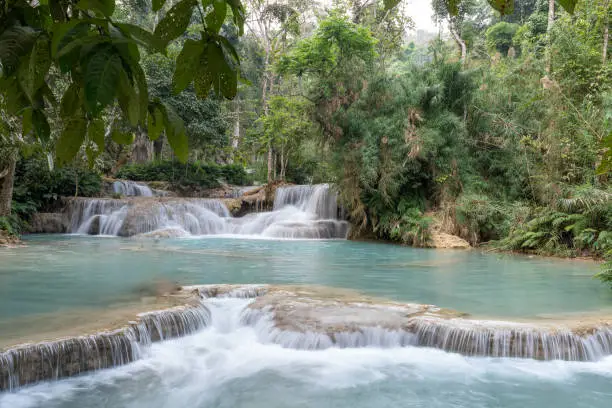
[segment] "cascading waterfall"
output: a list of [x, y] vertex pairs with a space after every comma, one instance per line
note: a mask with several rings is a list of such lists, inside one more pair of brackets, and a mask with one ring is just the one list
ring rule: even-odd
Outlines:
[[90, 199], [82, 198], [74, 199], [69, 202], [68, 209], [71, 221], [71, 232], [77, 234], [124, 236], [157, 233], [175, 236], [179, 235], [246, 235], [276, 238], [329, 239], [345, 239], [349, 230], [349, 224], [338, 217], [337, 195], [329, 185], [281, 187], [277, 189], [273, 212], [260, 212], [239, 218], [233, 218], [222, 201], [217, 199], [153, 198], [110, 199]]
[[187, 306], [156, 312], [145, 313], [139, 316], [139, 321], [132, 323], [127, 327], [110, 332], [55, 341], [17, 347], [0, 354], [0, 390], [14, 390], [23, 385], [35, 383], [46, 380], [55, 380], [86, 372], [125, 365], [142, 357], [145, 348], [155, 342], [192, 334], [202, 329], [210, 324], [210, 312], [203, 304], [193, 307]]
[[154, 196], [153, 192], [148, 186], [144, 184], [140, 184], [133, 181], [125, 180], [118, 180], [113, 183], [113, 189], [114, 193], [130, 197], [135, 196], [150, 197]]
[[[320, 332], [316, 328], [316, 301], [310, 316], [315, 322], [313, 328], [279, 327], [274, 311], [256, 306], [256, 298], [268, 296], [269, 287], [265, 285], [245, 285], [228, 288], [228, 285], [207, 285], [182, 288], [184, 292], [199, 295], [201, 302], [198, 306], [183, 306], [163, 311], [146, 313], [139, 316], [139, 320], [124, 328], [105, 333], [19, 347], [0, 353], [0, 390], [14, 390], [23, 385], [77, 375], [85, 372], [120, 366], [141, 358], [153, 342], [194, 334], [203, 330], [212, 330], [224, 335], [247, 328], [252, 329], [259, 343], [276, 344], [288, 349], [315, 350], [334, 348], [364, 348], [430, 347], [468, 356], [526, 358], [546, 360], [595, 361], [612, 354], [612, 329], [604, 327], [585, 333], [534, 327], [523, 323], [476, 321], [464, 319], [447, 319], [422, 316], [411, 317], [400, 327], [392, 328], [376, 326], [358, 327], [351, 324], [351, 316], [346, 316], [337, 330]], [[285, 293], [290, 302], [294, 296], [289, 292]]]

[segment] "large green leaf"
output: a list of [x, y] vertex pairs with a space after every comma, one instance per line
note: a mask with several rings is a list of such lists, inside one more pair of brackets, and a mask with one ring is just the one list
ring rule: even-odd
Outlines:
[[384, 0], [384, 4], [385, 10], [389, 10], [397, 6], [401, 1], [402, 0]]
[[231, 98], [235, 97], [237, 90], [237, 73], [229, 65], [226, 60], [222, 47], [215, 43], [209, 43], [207, 50], [207, 66], [200, 66], [201, 70], [207, 70], [212, 77], [212, 86], [214, 90], [218, 95], [222, 95], [227, 98]]
[[83, 11], [87, 11], [92, 10], [101, 14], [102, 16], [111, 17], [114, 12], [115, 8], [115, 0], [78, 0], [77, 7]]
[[104, 150], [105, 142], [104, 137], [105, 139], [105, 127], [103, 119], [95, 119], [91, 121], [90, 120], [87, 131], [88, 140], [94, 143], [97, 147], [99, 152], [102, 152]]
[[140, 116], [140, 121], [143, 125], [146, 119], [147, 111], [146, 107], [147, 107], [149, 102], [148, 87], [145, 73], [139, 63], [130, 65], [132, 72], [132, 77], [134, 82], [135, 82], [138, 93], [138, 100]]
[[157, 26], [155, 30], [155, 34], [165, 46], [171, 41], [183, 34], [186, 30], [189, 24], [193, 12], [193, 8], [197, 5], [197, 0], [182, 0], [171, 8]]
[[122, 67], [120, 57], [109, 47], [104, 47], [93, 51], [87, 64], [85, 79], [85, 98], [88, 109], [94, 116], [101, 112], [103, 109], [113, 101], [117, 92], [117, 87]]
[[191, 83], [197, 71], [201, 56], [204, 50], [205, 44], [201, 41], [196, 41], [191, 39], [187, 39], [176, 61], [176, 68], [172, 79], [173, 89], [174, 93], [180, 93]]
[[23, 111], [22, 116], [22, 134], [25, 138], [26, 137], [33, 131], [32, 114], [32, 108], [28, 108]]
[[61, 100], [60, 107], [60, 113], [61, 117], [66, 118], [74, 115], [80, 105], [80, 88], [77, 84], [73, 82], [64, 93]]
[[571, 14], [573, 14], [575, 10], [575, 8], [578, 2], [578, 0], [557, 0], [562, 7], [568, 12]]
[[152, 8], [155, 12], [160, 10], [163, 6], [165, 4], [166, 0], [152, 0]]
[[112, 130], [111, 135], [112, 140], [119, 144], [126, 145], [132, 144], [134, 141], [135, 137], [133, 133], [131, 132], [126, 132], [115, 128], [115, 129]]
[[84, 141], [87, 129], [87, 123], [84, 117], [70, 117], [66, 123], [56, 145], [56, 154], [60, 164], [65, 164], [71, 161], [75, 157]]
[[50, 47], [50, 43], [47, 37], [43, 36], [40, 36], [35, 43], [33, 47], [28, 61], [27, 72], [23, 82], [23, 89], [32, 101], [35, 95], [45, 81], [45, 78], [51, 66]]
[[[120, 69], [118, 92], [118, 98], [119, 104], [124, 116], [132, 126], [137, 126], [140, 118], [140, 106], [137, 93], [127, 74], [123, 68]], [[146, 109], [146, 105], [142, 108]]]
[[33, 29], [29, 27], [17, 26], [13, 26], [3, 31], [0, 37], [0, 63], [4, 75], [9, 75], [16, 71], [20, 64], [21, 57], [29, 53], [36, 39], [37, 35]]
[[138, 44], [152, 51], [163, 52], [164, 50], [164, 43], [156, 36], [152, 33], [138, 26], [130, 24], [122, 23], [121, 24], [115, 23], [115, 25], [125, 34], [123, 35], [129, 36], [138, 42]]
[[38, 138], [43, 144], [49, 141], [50, 137], [50, 127], [45, 114], [41, 109], [36, 109], [32, 111], [32, 125], [35, 133]]
[[509, 15], [513, 13], [514, 11], [514, 1], [516, 0], [488, 0], [489, 4], [502, 15]]
[[156, 105], [152, 105], [149, 109], [148, 122], [147, 131], [149, 139], [153, 141], [157, 140], [160, 136], [164, 128], [164, 117], [162, 112]]
[[163, 110], [166, 133], [168, 141], [178, 159], [182, 162], [186, 162], [188, 158], [188, 140], [183, 121], [173, 109], [169, 105], [164, 103], [162, 106]]
[[74, 19], [64, 23], [57, 23], [53, 25], [52, 30], [53, 33], [51, 45], [51, 52], [54, 57], [60, 48], [60, 46], [64, 46], [75, 39], [80, 37], [80, 35], [84, 30], [88, 30], [88, 25], [85, 21], [78, 19]]
[[207, 25], [207, 29], [211, 32], [217, 34], [222, 26], [226, 18], [227, 14], [227, 3], [223, 0], [212, 0], [213, 9], [206, 15], [205, 20]]

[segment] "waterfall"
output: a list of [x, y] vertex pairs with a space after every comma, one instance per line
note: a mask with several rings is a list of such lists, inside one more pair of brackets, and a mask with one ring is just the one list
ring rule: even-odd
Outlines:
[[[376, 308], [386, 314], [398, 313], [403, 318], [395, 327], [387, 327], [376, 319], [368, 324], [355, 323], [360, 316], [346, 313], [344, 302], [316, 297], [305, 299], [304, 292], [292, 292], [291, 288], [262, 285], [203, 285], [183, 288], [183, 294], [199, 295], [200, 304], [141, 314], [137, 321], [114, 331], [36, 344], [26, 344], [0, 353], [0, 390], [14, 390], [23, 385], [72, 376], [87, 372], [124, 365], [143, 357], [152, 343], [197, 333], [206, 330], [214, 330], [224, 335], [244, 329], [251, 330], [258, 342], [265, 344], [277, 344], [284, 348], [302, 350], [317, 350], [333, 348], [385, 348], [418, 347], [435, 348], [468, 356], [504, 358], [523, 358], [545, 360], [596, 361], [612, 354], [612, 327], [606, 326], [572, 330], [567, 328], [510, 322], [483, 321], [455, 318], [449, 319], [416, 313], [405, 315], [401, 305], [369, 304], [356, 300], [352, 307], [362, 308], [365, 314]], [[300, 301], [308, 304], [304, 321], [300, 320]], [[279, 320], [278, 313], [285, 313], [284, 318]]]
[[222, 200], [214, 199], [201, 199], [142, 197], [119, 199], [100, 199], [78, 198], [69, 201], [68, 210], [71, 221], [71, 232], [77, 234], [107, 235], [116, 236], [131, 236], [142, 234], [164, 236], [197, 235], [242, 235], [275, 238], [324, 239], [346, 239], [349, 229], [349, 223], [338, 218], [337, 195], [329, 185], [280, 187], [277, 191], [273, 212], [260, 212], [239, 218], [232, 217]]
[[284, 187], [279, 187], [276, 191], [273, 210], [277, 211], [287, 206], [293, 206], [307, 213], [314, 214], [320, 219], [329, 219], [338, 220], [338, 212], [337, 193], [327, 184], [319, 185], [303, 185]]
[[166, 229], [182, 229], [186, 234], [199, 235], [217, 234], [225, 232], [225, 225], [223, 218], [229, 217], [229, 212], [223, 203], [219, 200], [197, 199], [157, 199], [159, 198], [122, 200], [108, 199], [88, 199], [80, 198], [69, 201], [69, 211], [71, 219], [71, 232], [78, 234], [109, 235], [118, 236], [131, 236]]
[[[291, 315], [301, 308], [292, 293], [279, 297], [271, 297], [264, 307], [245, 307], [241, 317], [242, 324], [255, 328], [261, 342], [278, 344], [285, 348], [313, 350], [335, 347], [344, 348], [367, 347], [387, 348], [412, 346], [434, 348], [469, 356], [577, 361], [596, 361], [612, 354], [612, 327], [603, 325], [587, 329], [537, 325], [525, 323], [492, 321], [424, 316], [419, 313], [406, 315], [392, 327], [384, 327], [382, 322], [373, 322], [367, 325], [356, 323], [358, 316], [352, 316], [343, 310], [344, 304], [338, 301], [330, 310], [317, 299], [307, 308], [307, 321], [302, 321], [300, 315]], [[232, 297], [244, 299], [264, 297], [271, 291], [266, 285], [205, 285], [196, 288], [203, 299]], [[325, 321], [338, 319], [334, 313], [335, 308], [342, 317], [335, 328], [325, 327]], [[288, 314], [279, 320], [274, 307]], [[368, 309], [358, 302], [359, 312], [367, 314]], [[392, 314], [397, 311], [390, 306], [387, 313]]]
[[151, 197], [154, 195], [152, 190], [148, 186], [144, 184], [140, 184], [133, 181], [125, 180], [118, 180], [113, 183], [113, 189], [114, 193], [119, 194], [123, 196], [136, 196]]
[[163, 311], [145, 313], [139, 316], [139, 320], [126, 327], [109, 332], [30, 345], [28, 344], [0, 353], [0, 390], [14, 390], [23, 385], [33, 384], [46, 380], [53, 380], [76, 375], [86, 372], [125, 365], [142, 357], [145, 348], [156, 342], [192, 334], [202, 329], [210, 324], [210, 312], [204, 305], [179, 307]]

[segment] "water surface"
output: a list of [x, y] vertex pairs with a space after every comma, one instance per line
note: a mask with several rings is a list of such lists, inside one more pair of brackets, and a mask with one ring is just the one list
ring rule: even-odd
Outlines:
[[390, 245], [344, 241], [241, 239], [217, 237], [164, 240], [145, 240], [62, 235], [50, 236], [26, 236], [27, 248], [0, 249], [0, 321], [45, 313], [54, 313], [75, 309], [100, 308], [138, 298], [157, 280], [181, 284], [242, 283], [313, 284], [355, 289], [374, 295], [398, 300], [432, 304], [482, 316], [517, 317], [532, 317], [587, 312], [607, 312], [612, 306], [612, 291], [591, 276], [598, 271], [598, 264], [582, 261], [566, 261], [499, 254], [484, 254], [478, 251], [448, 251], [417, 249]]

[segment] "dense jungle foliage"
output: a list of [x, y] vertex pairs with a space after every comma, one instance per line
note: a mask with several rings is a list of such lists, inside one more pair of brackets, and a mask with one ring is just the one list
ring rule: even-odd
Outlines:
[[[5, 10], [0, 20], [14, 23], [0, 35], [3, 84], [22, 89], [17, 103], [10, 92], [0, 92], [2, 130], [0, 172], [18, 155], [13, 209], [11, 219], [41, 208], [51, 195], [74, 195], [75, 177], [85, 181], [88, 167], [97, 175], [215, 187], [221, 182], [239, 184], [280, 180], [299, 183], [335, 182], [356, 234], [368, 234], [410, 245], [427, 246], [433, 231], [447, 232], [488, 248], [549, 255], [612, 258], [612, 193], [609, 182], [612, 157], [612, 65], [609, 42], [612, 2], [607, 0], [552, 1], [546, 0], [431, 0], [438, 31], [429, 42], [418, 39], [408, 14], [409, 3], [399, 0], [341, 0], [327, 1], [269, 0], [180, 1], [140, 0], [77, 2], [40, 1], [41, 5], [71, 4], [49, 24], [41, 10], [16, 18]], [[24, 147], [35, 145], [52, 159], [30, 158]], [[38, 33], [27, 45], [14, 39], [17, 32]], [[49, 162], [46, 175], [35, 176], [28, 167], [42, 168], [40, 162]], [[612, 284], [612, 267], [608, 262], [599, 277]], [[110, 58], [117, 62], [118, 70], [102, 63]], [[29, 72], [18, 67], [28, 58]], [[82, 183], [79, 194], [89, 193]]]

